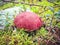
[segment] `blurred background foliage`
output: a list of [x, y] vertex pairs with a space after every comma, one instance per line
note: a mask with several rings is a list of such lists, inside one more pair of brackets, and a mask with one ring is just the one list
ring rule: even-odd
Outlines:
[[[0, 45], [40, 45], [38, 44], [45, 45], [46, 44], [47, 45], [46, 40], [53, 41], [51, 42], [56, 42], [55, 38], [54, 40], [54, 35], [48, 31], [50, 30], [48, 29], [52, 29], [53, 32], [55, 32], [57, 31], [53, 31], [56, 29], [54, 27], [58, 26], [56, 27], [60, 28], [60, 0], [0, 0], [0, 25], [4, 25], [4, 29], [2, 30], [1, 28], [0, 33]], [[41, 17], [43, 21], [44, 22], [46, 27], [43, 26], [42, 28], [36, 31], [36, 35], [35, 36], [33, 32], [32, 31], [30, 37], [29, 34], [24, 31], [24, 29], [16, 29], [16, 31], [13, 30], [12, 25], [14, 25], [13, 22], [14, 19], [17, 14], [23, 12], [24, 11], [29, 11], [37, 13], [39, 17]], [[5, 11], [8, 10], [10, 11]]]
[[[51, 19], [54, 16], [54, 18], [56, 17], [56, 18], [59, 18], [60, 14], [59, 13], [60, 13], [59, 9], [60, 10], [60, 0], [0, 0], [0, 10], [4, 10], [4, 9], [11, 8], [12, 7], [13, 8], [13, 7], [21, 7], [19, 9], [16, 9], [20, 11], [15, 11], [15, 9], [13, 9], [14, 11], [13, 13], [15, 12], [15, 14], [13, 14], [13, 15], [16, 15], [16, 12], [22, 13], [21, 12], [23, 12], [23, 11], [31, 11], [31, 12], [34, 12], [37, 13], [41, 18], [44, 18], [42, 19], [45, 22], [48, 17]], [[11, 17], [13, 18], [14, 16], [11, 16], [11, 17], [9, 15], [10, 12], [7, 12], [5, 15], [8, 15], [7, 17], [9, 18], [8, 20], [9, 20], [8, 22], [10, 21], [9, 19], [11, 19]], [[47, 23], [49, 23], [50, 22], [50, 20]], [[11, 13], [10, 15], [12, 15]], [[53, 15], [53, 16], [50, 15]], [[55, 13], [57, 13], [55, 14]], [[6, 12], [6, 11], [5, 11]], [[1, 14], [0, 14], [1, 15]], [[4, 16], [3, 16], [4, 17]], [[9, 18], [10, 17], [10, 18]], [[54, 21], [53, 21], [54, 22]], [[11, 23], [11, 22], [10, 23]]]

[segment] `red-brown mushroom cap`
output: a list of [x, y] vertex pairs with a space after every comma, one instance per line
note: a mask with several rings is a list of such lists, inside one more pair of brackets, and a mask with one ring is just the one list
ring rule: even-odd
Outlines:
[[27, 29], [25, 30], [29, 32], [32, 31], [39, 29], [42, 25], [42, 22], [40, 17], [38, 17], [38, 15], [32, 12], [24, 12], [16, 16], [15, 20], [14, 18], [14, 23], [17, 28], [22, 28]]

